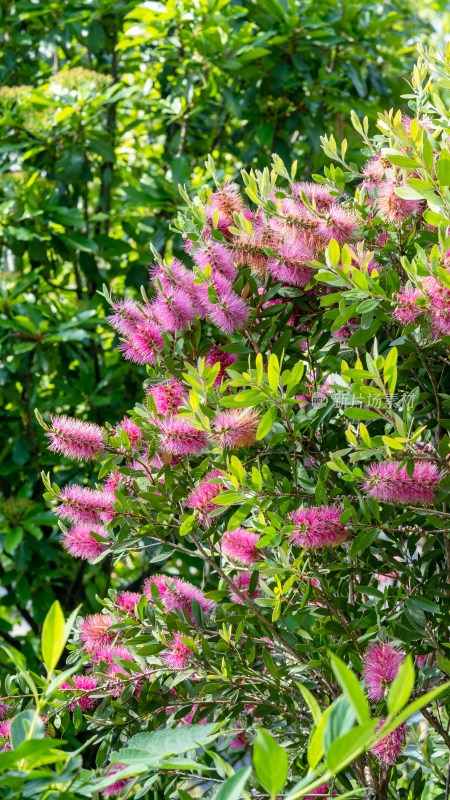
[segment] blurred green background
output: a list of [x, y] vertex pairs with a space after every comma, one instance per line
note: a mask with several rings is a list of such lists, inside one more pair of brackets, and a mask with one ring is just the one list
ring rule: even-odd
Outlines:
[[[145, 565], [130, 559], [117, 565], [111, 579], [108, 564], [90, 565], [70, 558], [60, 546], [54, 519], [42, 502], [41, 469], [54, 471], [57, 482], [90, 480], [89, 467], [62, 461], [46, 451], [44, 435], [34, 419], [35, 406], [46, 419], [51, 412], [66, 413], [99, 422], [118, 420], [140, 398], [146, 370], [128, 366], [118, 355], [114, 333], [104, 324], [105, 304], [97, 292], [105, 282], [114, 294], [137, 293], [151, 261], [150, 243], [164, 255], [182, 255], [180, 238], [171, 232], [170, 222], [181, 205], [177, 183], [188, 184], [191, 192], [207, 182], [203, 160], [212, 152], [222, 176], [237, 177], [241, 166], [263, 168], [274, 151], [287, 161], [299, 160], [298, 174], [308, 179], [326, 163], [318, 141], [322, 132], [348, 138], [350, 152], [357, 143], [348, 120], [351, 108], [375, 121], [378, 110], [402, 105], [419, 38], [441, 42], [448, 28], [446, 4], [351, 0], [277, 0], [136, 2], [131, 0], [55, 0], [40, 2], [4, 0], [0, 7], [0, 203], [1, 207], [0, 274], [0, 636], [34, 666], [37, 635], [48, 608], [56, 597], [67, 611], [82, 603], [84, 612], [98, 609], [96, 594], [105, 594], [111, 580], [127, 585], [138, 582]], [[9, 658], [0, 648], [0, 665]]]

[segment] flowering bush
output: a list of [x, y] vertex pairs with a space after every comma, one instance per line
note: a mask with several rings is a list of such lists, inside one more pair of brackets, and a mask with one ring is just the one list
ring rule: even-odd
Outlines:
[[[450, 268], [450, 153], [445, 91], [450, 85], [450, 55], [421, 52], [408, 97], [411, 117], [391, 111], [379, 117], [379, 134], [369, 139], [367, 120], [352, 119], [367, 148], [367, 164], [361, 173], [345, 161], [346, 142], [339, 150], [333, 137], [322, 139], [325, 152], [335, 161], [315, 183], [297, 182], [295, 164], [289, 172], [278, 156], [263, 173], [242, 172], [243, 187], [218, 181], [212, 159], [207, 163], [216, 190], [203, 190], [193, 201], [182, 188], [188, 211], [175, 222], [186, 247], [186, 262], [155, 259], [141, 302], [104, 295], [111, 307], [109, 322], [121, 337], [120, 350], [129, 361], [147, 365], [148, 385], [127, 417], [104, 428], [55, 415], [44, 425], [52, 452], [100, 463], [97, 487], [44, 483], [62, 527], [62, 545], [76, 557], [92, 560], [139, 558], [148, 575], [140, 587], [127, 587], [102, 599], [104, 610], [76, 621], [66, 671], [54, 675], [69, 629], [54, 605], [44, 629], [43, 654], [49, 677], [25, 676], [34, 697], [30, 707], [18, 678], [9, 681], [4, 742], [22, 748], [35, 739], [47, 747], [53, 730], [71, 739], [76, 728], [94, 738], [100, 772], [76, 773], [68, 797], [99, 790], [103, 796], [189, 798], [194, 788], [208, 798], [290, 797], [429, 797], [430, 786], [444, 797], [450, 740], [448, 709], [449, 512], [447, 507], [449, 439]], [[252, 752], [253, 771], [244, 757]]]

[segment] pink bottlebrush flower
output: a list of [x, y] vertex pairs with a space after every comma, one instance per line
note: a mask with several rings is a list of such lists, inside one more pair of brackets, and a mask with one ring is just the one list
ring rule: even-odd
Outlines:
[[250, 447], [256, 440], [256, 433], [259, 422], [259, 417], [257, 412], [253, 409], [244, 410], [236, 409], [230, 409], [230, 410], [217, 413], [211, 424], [212, 432], [212, 438], [215, 443], [224, 449], [237, 449], [243, 447]]
[[[427, 115], [425, 115], [419, 118], [416, 118], [416, 122], [428, 132], [432, 132], [433, 128], [433, 121], [431, 117]], [[406, 134], [410, 137], [410, 130], [412, 119], [410, 116], [403, 114], [402, 117], [402, 123], [405, 129]]]
[[119, 472], [112, 472], [108, 477], [102, 484], [106, 492], [111, 495], [114, 495], [115, 490], [118, 488], [120, 481], [122, 477]]
[[125, 416], [121, 422], [115, 426], [115, 435], [120, 438], [121, 432], [122, 430], [126, 432], [130, 443], [131, 449], [134, 452], [143, 439], [143, 435], [141, 429], [137, 426], [133, 420]]
[[60, 505], [55, 508], [54, 512], [57, 516], [75, 523], [80, 523], [88, 525], [97, 525], [109, 520], [114, 516], [114, 497], [108, 493], [80, 486], [76, 484], [64, 486], [59, 495]]
[[201, 249], [196, 249], [192, 254], [194, 262], [203, 272], [208, 265], [211, 265], [212, 274], [217, 273], [232, 283], [236, 279], [237, 272], [234, 261], [233, 253], [224, 243], [213, 241], [208, 241], [202, 245]]
[[4, 719], [7, 715], [7, 714], [11, 707], [9, 704], [3, 702], [3, 700], [0, 700], [0, 719]]
[[432, 332], [435, 338], [450, 335], [450, 290], [440, 281], [430, 276], [421, 280], [426, 294], [430, 299], [430, 303], [427, 310], [431, 317], [430, 324]]
[[233, 225], [233, 216], [234, 212], [239, 213], [244, 210], [244, 202], [240, 192], [239, 186], [235, 183], [227, 182], [209, 197], [208, 205], [214, 211], [218, 209], [229, 221]]
[[250, 314], [250, 309], [242, 298], [237, 295], [233, 290], [228, 280], [217, 274], [207, 282], [199, 286], [199, 294], [205, 313], [214, 325], [224, 332], [231, 335], [238, 329], [244, 327]]
[[12, 718], [3, 721], [0, 725], [0, 752], [6, 751], [11, 749], [10, 738], [10, 729], [12, 721]]
[[425, 461], [415, 461], [413, 474], [409, 477], [406, 466], [399, 468], [398, 462], [390, 461], [388, 462], [376, 462], [367, 467], [366, 480], [362, 487], [363, 491], [369, 496], [383, 502], [401, 503], [415, 505], [429, 505], [433, 503], [437, 487], [443, 476], [438, 470], [437, 466], [431, 462]]
[[205, 432], [196, 429], [191, 426], [187, 419], [180, 417], [171, 417], [162, 422], [160, 427], [159, 444], [162, 451], [170, 455], [184, 457], [198, 455], [206, 450], [208, 445], [208, 440]]
[[95, 525], [77, 524], [61, 536], [60, 540], [67, 552], [73, 556], [90, 561], [95, 559], [108, 549], [109, 543], [96, 540], [92, 535], [92, 532], [100, 536], [104, 539], [109, 539], [109, 533], [102, 525]]
[[50, 442], [48, 449], [53, 452], [60, 453], [71, 459], [82, 460], [91, 460], [96, 458], [105, 448], [102, 428], [96, 424], [86, 422], [62, 415], [51, 415], [51, 421], [52, 429], [45, 433]]
[[90, 696], [89, 692], [90, 692], [96, 689], [98, 685], [98, 680], [92, 676], [79, 676], [75, 675], [71, 677], [75, 688], [67, 682], [63, 682], [60, 687], [61, 692], [62, 691], [70, 692], [74, 696], [77, 689], [81, 694], [71, 701], [68, 706], [69, 711], [73, 711], [76, 706], [79, 706], [82, 711], [86, 711], [94, 708], [98, 704], [98, 699]]
[[135, 607], [139, 602], [142, 596], [142, 595], [136, 592], [125, 591], [121, 591], [116, 595], [114, 599], [114, 603], [127, 614], [135, 618]]
[[266, 273], [266, 268], [268, 257], [263, 248], [269, 244], [263, 238], [255, 232], [251, 233], [241, 231], [239, 237], [234, 240], [234, 253], [236, 265], [245, 267], [247, 266], [262, 278]]
[[257, 548], [257, 544], [260, 538], [258, 534], [240, 527], [232, 531], [226, 531], [223, 535], [221, 541], [221, 550], [224, 555], [246, 566], [250, 566], [261, 558], [262, 552]]
[[147, 392], [147, 397], [151, 395], [155, 403], [157, 413], [165, 417], [176, 414], [184, 400], [188, 397], [188, 390], [182, 383], [174, 378], [171, 378], [168, 382], [148, 387]]
[[240, 731], [235, 738], [231, 741], [229, 745], [229, 749], [233, 750], [237, 750], [243, 748], [249, 741], [249, 737], [246, 731]]
[[137, 673], [131, 673], [126, 670], [114, 662], [110, 662], [110, 663], [106, 677], [107, 681], [105, 688], [110, 696], [116, 699], [120, 697], [125, 688], [132, 683], [135, 684], [134, 696], [138, 698], [141, 692], [143, 683], [143, 678], [141, 674]]
[[363, 660], [363, 674], [367, 693], [369, 698], [374, 701], [380, 700], [384, 698], [391, 684], [397, 675], [400, 667], [404, 660], [404, 653], [396, 649], [394, 646], [387, 642], [378, 643], [374, 642], [369, 645], [365, 652]]
[[361, 224], [354, 212], [336, 204], [331, 206], [326, 212], [326, 220], [322, 220], [318, 227], [318, 232], [327, 242], [334, 238], [340, 244], [349, 243], [355, 241], [359, 236], [361, 232]]
[[[186, 499], [185, 506], [194, 510], [194, 512], [204, 524], [209, 524], [211, 512], [220, 508], [211, 501], [221, 493], [224, 485], [219, 480], [222, 476], [221, 470], [213, 470], [204, 477], [196, 486]], [[224, 513], [225, 509], [221, 512]]]
[[[386, 736], [377, 744], [373, 746], [370, 752], [385, 766], [389, 766], [395, 764], [406, 745], [407, 732], [406, 729], [406, 723], [404, 723]], [[375, 730], [377, 731], [380, 729], [386, 720], [382, 719]]]
[[[374, 573], [374, 577], [379, 581], [388, 583], [391, 581], [400, 580], [400, 573], [397, 571], [392, 571], [388, 573]], [[394, 560], [401, 562], [405, 560], [398, 556], [394, 556]], [[374, 556], [380, 561], [381, 557], [378, 553]]]
[[[193, 704], [190, 712], [183, 718], [182, 723], [184, 725], [191, 725], [196, 712], [200, 704]], [[197, 724], [206, 724], [207, 720], [206, 717], [198, 720]], [[205, 709], [205, 715], [207, 712]]]
[[380, 154], [377, 154], [367, 161], [365, 165], [363, 170], [363, 174], [372, 179], [376, 181], [380, 181], [385, 177], [387, 169], [392, 168], [389, 162], [383, 158]]
[[157, 288], [161, 287], [165, 295], [170, 295], [173, 290], [181, 291], [186, 294], [191, 302], [196, 315], [201, 314], [201, 307], [197, 299], [197, 288], [194, 282], [195, 275], [194, 272], [186, 268], [179, 259], [173, 258], [172, 262], [168, 265], [155, 264], [151, 267], [150, 274], [152, 281]]
[[179, 289], [173, 289], [165, 296], [159, 293], [156, 297], [151, 307], [154, 315], [162, 330], [175, 334], [186, 329], [197, 315], [197, 311], [194, 307], [191, 299], [185, 290]]
[[206, 237], [214, 227], [223, 233], [230, 239], [229, 227], [234, 223], [229, 216], [219, 209], [218, 218], [214, 226], [215, 209], [210, 205], [206, 205], [204, 208], [207, 220], [207, 224], [209, 227], [205, 228], [203, 232]]
[[80, 625], [79, 632], [79, 637], [85, 651], [89, 653], [94, 653], [103, 647], [110, 647], [120, 635], [120, 631], [111, 630], [111, 626], [115, 625], [115, 620], [109, 614], [96, 613], [86, 617]]
[[[123, 789], [129, 784], [132, 778], [121, 779], [123, 780], [118, 780], [106, 788], [101, 790], [101, 794], [105, 797], [115, 797], [120, 794]], [[126, 765], [115, 765], [108, 770], [105, 777], [109, 777], [118, 774], [123, 770], [126, 769]]]
[[344, 507], [334, 506], [312, 506], [298, 509], [289, 516], [296, 529], [289, 535], [295, 545], [309, 549], [319, 549], [336, 546], [347, 540], [349, 535], [349, 529], [344, 525], [340, 523], [340, 517], [344, 511]]
[[377, 206], [380, 213], [388, 222], [395, 225], [400, 223], [419, 213], [422, 206], [422, 201], [418, 200], [404, 199], [395, 194], [395, 189], [399, 186], [395, 179], [386, 179], [380, 186], [377, 199]]
[[[324, 799], [330, 796], [329, 794], [331, 787], [329, 783], [325, 783], [310, 792], [305, 798], [305, 800], [319, 800], [320, 797]], [[337, 794], [333, 790], [333, 795]]]
[[292, 184], [290, 188], [293, 195], [299, 199], [301, 190], [311, 202], [314, 200], [318, 209], [321, 210], [327, 207], [335, 201], [335, 199], [328, 188], [324, 185], [316, 183], [303, 181]]
[[[259, 579], [256, 587], [251, 596], [248, 591], [251, 579], [251, 572], [244, 572], [233, 578], [233, 584], [243, 595], [249, 599], [257, 598], [260, 596]], [[232, 592], [230, 595], [230, 599], [234, 602], [239, 604], [243, 604], [243, 601], [239, 595]]]
[[286, 234], [294, 235], [301, 231], [304, 233], [316, 233], [321, 222], [320, 217], [309, 210], [303, 203], [291, 198], [285, 198], [281, 200], [281, 208], [284, 220], [274, 218], [268, 219], [268, 224], [271, 231], [276, 235], [278, 240], [283, 239]]
[[414, 323], [423, 312], [423, 310], [416, 302], [417, 299], [422, 297], [421, 292], [417, 289], [402, 287], [400, 291], [395, 295], [397, 302], [396, 306], [392, 314], [393, 317], [402, 324]]
[[118, 350], [123, 354], [126, 359], [138, 364], [155, 364], [164, 344], [160, 330], [154, 322], [148, 321], [137, 329], [129, 332], [126, 337], [125, 341], [118, 346]]
[[448, 313], [445, 313], [440, 310], [430, 309], [431, 318], [430, 323], [431, 332], [436, 340], [441, 337], [450, 335], [450, 308]]
[[188, 646], [182, 642], [181, 635], [175, 634], [168, 650], [162, 652], [160, 655], [161, 660], [165, 666], [174, 671], [181, 671], [187, 668], [191, 660], [192, 652]]
[[142, 306], [128, 297], [123, 300], [114, 302], [112, 306], [113, 312], [107, 319], [108, 322], [116, 331], [125, 336], [136, 331], [145, 326], [147, 319]]
[[339, 339], [348, 340], [358, 328], [357, 322], [357, 318], [351, 318], [345, 326], [331, 333], [331, 338], [335, 339]]
[[310, 281], [315, 272], [313, 268], [307, 266], [305, 262], [313, 260], [315, 256], [314, 251], [304, 243], [301, 239], [298, 239], [286, 244], [282, 244], [280, 250], [280, 257], [268, 260], [267, 265], [267, 269], [274, 279], [278, 281], [282, 281], [289, 286], [294, 286], [302, 288], [306, 286]]
[[157, 575], [149, 577], [145, 580], [143, 588], [144, 593], [152, 603], [151, 585], [154, 584], [158, 589], [160, 593], [160, 599], [165, 610], [170, 611], [178, 609], [185, 609], [194, 621], [192, 613], [192, 601], [196, 600], [204, 612], [209, 612], [214, 608], [215, 604], [213, 601], [206, 599], [202, 591], [187, 581], [180, 578], [162, 575]]
[[103, 662], [107, 664], [115, 663], [114, 659], [117, 658], [129, 661], [134, 660], [133, 656], [129, 649], [120, 644], [114, 644], [110, 645], [106, 644], [100, 646], [90, 653], [91, 655], [91, 664], [99, 664]]
[[215, 345], [212, 345], [205, 357], [205, 365], [214, 366], [216, 363], [220, 363], [220, 367], [218, 375], [214, 382], [214, 387], [220, 386], [222, 379], [227, 377], [227, 368], [238, 361], [238, 357], [234, 354], [226, 352]]

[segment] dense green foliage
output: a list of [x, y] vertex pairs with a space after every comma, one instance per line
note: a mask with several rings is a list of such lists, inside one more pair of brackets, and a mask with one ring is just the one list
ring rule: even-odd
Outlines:
[[[235, 175], [241, 165], [262, 166], [272, 150], [287, 160], [299, 159], [299, 171], [306, 176], [323, 165], [319, 132], [349, 133], [350, 148], [356, 141], [348, 122], [350, 106], [374, 119], [378, 105], [389, 106], [402, 93], [402, 76], [408, 74], [411, 50], [405, 43], [418, 29], [408, 1], [387, 0], [381, 4], [328, 0], [301, 3], [273, 0], [236, 4], [220, 1], [139, 4], [122, 0], [56, 0], [43, 4], [22, 0], [1, 4], [0, 126], [1, 280], [1, 430], [0, 569], [3, 589], [0, 629], [11, 644], [11, 625], [25, 617], [32, 630], [26, 641], [34, 642], [46, 611], [56, 596], [67, 609], [83, 601], [87, 610], [97, 608], [95, 595], [106, 591], [110, 576], [99, 565], [75, 568], [59, 547], [57, 532], [41, 502], [40, 470], [54, 463], [45, 450], [42, 433], [34, 421], [33, 410], [75, 413], [99, 422], [116, 420], [133, 404], [145, 373], [119, 362], [110, 334], [99, 325], [105, 307], [97, 292], [105, 281], [112, 293], [139, 286], [149, 260], [149, 243], [165, 254], [181, 252], [181, 242], [169, 228], [181, 204], [176, 183], [190, 181], [194, 189], [205, 181], [204, 161], [209, 152], [215, 156], [220, 174]], [[80, 470], [69, 464], [58, 469], [62, 480], [80, 478]], [[138, 571], [131, 569], [129, 581], [136, 579]], [[25, 644], [21, 633], [15, 643]]]

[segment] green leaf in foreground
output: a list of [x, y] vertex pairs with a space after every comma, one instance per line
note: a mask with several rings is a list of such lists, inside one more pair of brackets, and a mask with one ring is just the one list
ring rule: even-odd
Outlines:
[[52, 605], [44, 621], [42, 631], [42, 653], [44, 662], [47, 669], [48, 673], [52, 673], [56, 666], [63, 651], [66, 639], [65, 630], [65, 619], [59, 602], [55, 601]]
[[289, 765], [287, 756], [285, 751], [269, 733], [260, 727], [257, 732], [253, 753], [253, 762], [258, 780], [266, 791], [271, 795], [271, 799], [275, 800], [276, 796], [284, 785], [288, 774]]
[[250, 767], [244, 767], [228, 778], [220, 787], [213, 800], [239, 800], [252, 771]]

